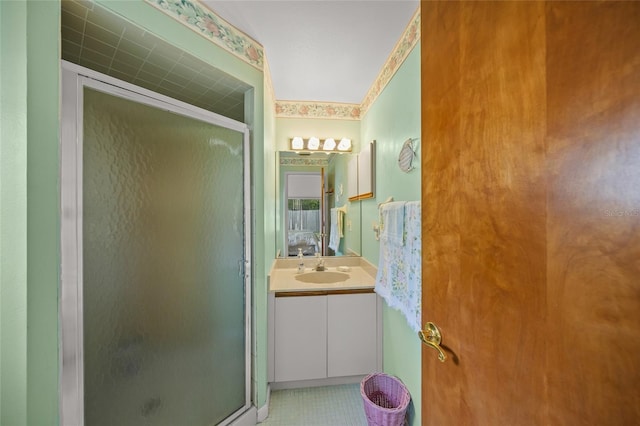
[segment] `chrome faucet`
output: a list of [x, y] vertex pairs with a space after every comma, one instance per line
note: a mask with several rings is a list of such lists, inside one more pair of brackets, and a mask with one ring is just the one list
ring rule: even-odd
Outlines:
[[317, 262], [315, 267], [315, 271], [324, 271], [325, 269], [324, 263], [324, 259], [319, 257], [319, 253], [316, 253]]

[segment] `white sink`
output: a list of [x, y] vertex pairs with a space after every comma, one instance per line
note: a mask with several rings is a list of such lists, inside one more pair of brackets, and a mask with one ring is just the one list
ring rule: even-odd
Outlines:
[[341, 282], [345, 281], [349, 279], [350, 275], [346, 273], [330, 271], [314, 271], [311, 272], [295, 275], [295, 279], [302, 282], [308, 283], [321, 284], [325, 284]]

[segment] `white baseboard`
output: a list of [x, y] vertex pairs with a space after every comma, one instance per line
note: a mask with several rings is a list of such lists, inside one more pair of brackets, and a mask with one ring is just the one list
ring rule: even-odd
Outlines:
[[355, 376], [349, 376], [319, 379], [295, 381], [279, 382], [270, 383], [271, 388], [274, 390], [290, 389], [311, 387], [339, 385], [360, 383], [365, 376], [366, 375], [359, 375]]

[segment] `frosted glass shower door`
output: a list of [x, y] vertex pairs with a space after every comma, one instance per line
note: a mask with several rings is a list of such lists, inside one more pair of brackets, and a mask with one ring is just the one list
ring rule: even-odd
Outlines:
[[83, 378], [83, 416], [85, 425], [216, 425], [248, 405], [247, 306], [246, 300], [245, 167], [244, 133], [84, 86], [79, 163], [82, 184], [80, 202], [81, 303]]

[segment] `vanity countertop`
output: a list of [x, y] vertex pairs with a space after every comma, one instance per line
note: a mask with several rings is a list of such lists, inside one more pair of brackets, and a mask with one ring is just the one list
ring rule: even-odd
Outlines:
[[[332, 272], [343, 272], [337, 267], [348, 267], [350, 271], [346, 272], [349, 276], [348, 280], [332, 283], [308, 283], [297, 280], [296, 276], [300, 274], [297, 269], [298, 259], [277, 259], [274, 263], [269, 275], [269, 291], [272, 292], [344, 290], [363, 289], [369, 289], [375, 286], [376, 268], [364, 259], [357, 257], [336, 257], [338, 258], [324, 257], [325, 271]], [[314, 272], [313, 265], [317, 264], [317, 259], [313, 258], [305, 258], [304, 262], [306, 266], [304, 273]]]

